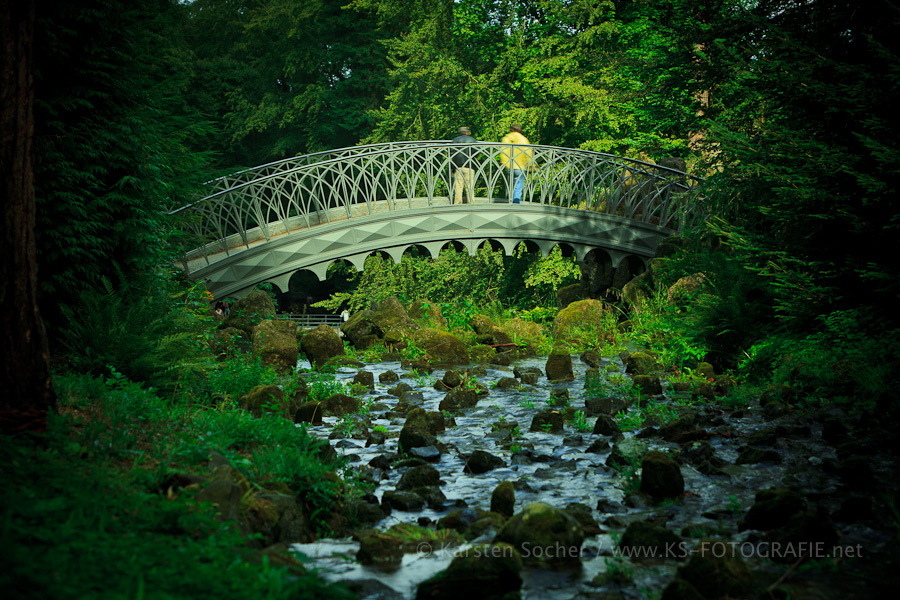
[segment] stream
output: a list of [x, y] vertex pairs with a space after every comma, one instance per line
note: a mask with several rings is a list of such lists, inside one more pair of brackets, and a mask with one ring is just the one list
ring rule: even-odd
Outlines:
[[[782, 460], [751, 464], [735, 464], [748, 436], [781, 422], [765, 421], [758, 403], [741, 410], [725, 410], [715, 403], [695, 406], [716, 456], [724, 461], [721, 471], [705, 476], [685, 460], [681, 465], [686, 493], [683, 499], [655, 506], [638, 495], [626, 493], [627, 482], [621, 472], [605, 465], [611, 451], [587, 451], [594, 441], [614, 439], [590, 433], [597, 417], [587, 417], [587, 431], [577, 431], [569, 421], [561, 434], [529, 431], [533, 415], [544, 408], [561, 408], [551, 397], [567, 393], [569, 405], [580, 411], [585, 407], [584, 381], [588, 365], [574, 358], [574, 381], [550, 383], [543, 375], [535, 384], [506, 390], [491, 385], [502, 377], [513, 377], [513, 366], [486, 365], [477, 380], [491, 390], [473, 408], [463, 409], [438, 440], [446, 449], [433, 465], [440, 473], [444, 505], [411, 512], [396, 510], [372, 527], [382, 531], [397, 523], [433, 524], [452, 510], [464, 507], [489, 510], [492, 491], [503, 480], [515, 483], [515, 512], [538, 500], [562, 509], [575, 502], [588, 507], [602, 532], [587, 535], [582, 549], [580, 571], [551, 572], [526, 567], [523, 573], [522, 600], [551, 600], [658, 597], [683, 561], [636, 562], [615, 557], [617, 544], [628, 522], [652, 519], [675, 533], [692, 526], [715, 528], [716, 536], [742, 545], [760, 532], [738, 532], [737, 520], [753, 505], [755, 493], [768, 487], [800, 486], [815, 498], [828, 498], [836, 489], [837, 479], [814, 467], [834, 455], [834, 448], [824, 442], [812, 423], [808, 426], [791, 419], [789, 428], [801, 429], [801, 435], [781, 437], [773, 446]], [[347, 537], [293, 545], [327, 579], [346, 582], [362, 598], [414, 599], [417, 584], [446, 567], [459, 547], [405, 554], [401, 566], [391, 569], [359, 565], [353, 558], [360, 544]], [[384, 443], [366, 446], [366, 439], [330, 439], [330, 443], [355, 467], [381, 477], [373, 493], [379, 498], [397, 485], [404, 469], [370, 470], [369, 462], [380, 455], [395, 456], [405, 416], [390, 411], [399, 400], [386, 392], [397, 383], [379, 383], [379, 375], [391, 370], [413, 388], [415, 403], [428, 411], [436, 411], [445, 394], [432, 386], [446, 371], [438, 369], [428, 376], [403, 369], [398, 361], [364, 365], [375, 377], [375, 392], [362, 397], [362, 401], [373, 405], [365, 417], [369, 430], [380, 425], [389, 433]], [[680, 445], [642, 434], [639, 427], [615, 443], [628, 454], [641, 454], [647, 449], [682, 451]], [[479, 449], [501, 458], [505, 465], [478, 475], [463, 473], [466, 457]], [[515, 441], [521, 448], [501, 443], [502, 434], [492, 433], [493, 423], [517, 423], [522, 436]], [[624, 374], [624, 365], [614, 357], [598, 367], [601, 378]], [[325, 416], [324, 423], [309, 430], [327, 439], [343, 419]], [[360, 368], [341, 368], [335, 376], [348, 386]], [[514, 366], [544, 369], [546, 358], [518, 360]], [[627, 570], [628, 585], [620, 585], [604, 572]], [[664, 380], [664, 401], [675, 406], [674, 394]], [[772, 567], [758, 557], [744, 557], [761, 569]], [[489, 542], [496, 530], [491, 530], [475, 542]]]

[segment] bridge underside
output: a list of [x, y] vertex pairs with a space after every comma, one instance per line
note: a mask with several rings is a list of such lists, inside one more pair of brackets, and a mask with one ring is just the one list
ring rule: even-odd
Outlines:
[[568, 244], [580, 263], [592, 249], [601, 248], [608, 254], [615, 268], [626, 257], [638, 257], [643, 262], [653, 257], [661, 240], [671, 234], [671, 230], [629, 219], [601, 213], [537, 204], [493, 204], [435, 205], [433, 198], [429, 206], [416, 207], [411, 201], [409, 209], [355, 216], [308, 228], [268, 236], [250, 244], [217, 251], [207, 249], [205, 253], [187, 257], [185, 266], [192, 278], [205, 280], [209, 291], [216, 297], [241, 297], [260, 283], [270, 282], [287, 292], [290, 278], [298, 270], [310, 270], [324, 281], [329, 265], [338, 260], [346, 260], [362, 271], [366, 257], [382, 250], [399, 263], [404, 251], [413, 245], [425, 247], [435, 259], [448, 242], [459, 242], [473, 255], [485, 241], [491, 240], [501, 245], [509, 256], [521, 241], [534, 242], [545, 256], [558, 244]]

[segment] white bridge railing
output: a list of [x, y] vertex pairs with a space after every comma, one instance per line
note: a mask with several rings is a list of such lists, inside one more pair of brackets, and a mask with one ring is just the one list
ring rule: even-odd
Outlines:
[[[388, 143], [340, 149], [287, 159], [221, 177], [208, 183], [209, 195], [196, 202], [170, 212], [183, 218], [180, 223], [186, 234], [186, 262], [232, 252], [276, 236], [330, 222], [412, 207], [442, 203], [453, 197], [455, 173], [453, 157], [462, 150], [470, 154], [469, 167], [473, 169], [475, 202], [511, 202], [512, 173], [501, 164], [502, 153], [512, 150], [509, 144], [482, 142], [468, 146], [442, 141]], [[523, 200], [527, 202], [615, 215], [679, 231], [693, 220], [703, 219], [702, 197], [697, 189], [703, 180], [666, 167], [597, 152], [549, 146], [531, 145], [533, 160], [527, 172]]]

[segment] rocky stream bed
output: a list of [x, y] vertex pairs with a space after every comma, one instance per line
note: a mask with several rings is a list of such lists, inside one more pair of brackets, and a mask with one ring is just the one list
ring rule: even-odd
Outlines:
[[[574, 379], [551, 383], [545, 376], [546, 359], [522, 359], [509, 366], [489, 365], [433, 370], [392, 361], [339, 369], [338, 380], [368, 385], [363, 414], [324, 417], [310, 428], [350, 460], [351, 468], [375, 487], [353, 510], [366, 525], [353, 536], [292, 546], [328, 579], [344, 582], [363, 599], [499, 597], [519, 591], [523, 599], [702, 598], [878, 598], [897, 577], [898, 516], [893, 501], [897, 491], [896, 440], [871, 414], [851, 415], [837, 409], [800, 413], [776, 389], [770, 398], [724, 403], [664, 381], [656, 399], [678, 417], [662, 426], [651, 421], [622, 434], [609, 414], [622, 409], [623, 398], [592, 399], [584, 388], [590, 377], [629, 377], [620, 358], [573, 362]], [[575, 411], [585, 411], [587, 420], [578, 421]]]

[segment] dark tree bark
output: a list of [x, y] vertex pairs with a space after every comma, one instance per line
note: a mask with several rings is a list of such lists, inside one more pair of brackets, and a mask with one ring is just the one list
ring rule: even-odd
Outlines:
[[2, 222], [0, 229], [0, 343], [4, 351], [0, 363], [0, 431], [7, 433], [44, 429], [47, 410], [55, 406], [55, 396], [51, 383], [47, 336], [37, 305], [33, 136], [34, 129], [33, 110], [34, 93], [32, 64], [35, 0], [0, 0], [0, 195]]

